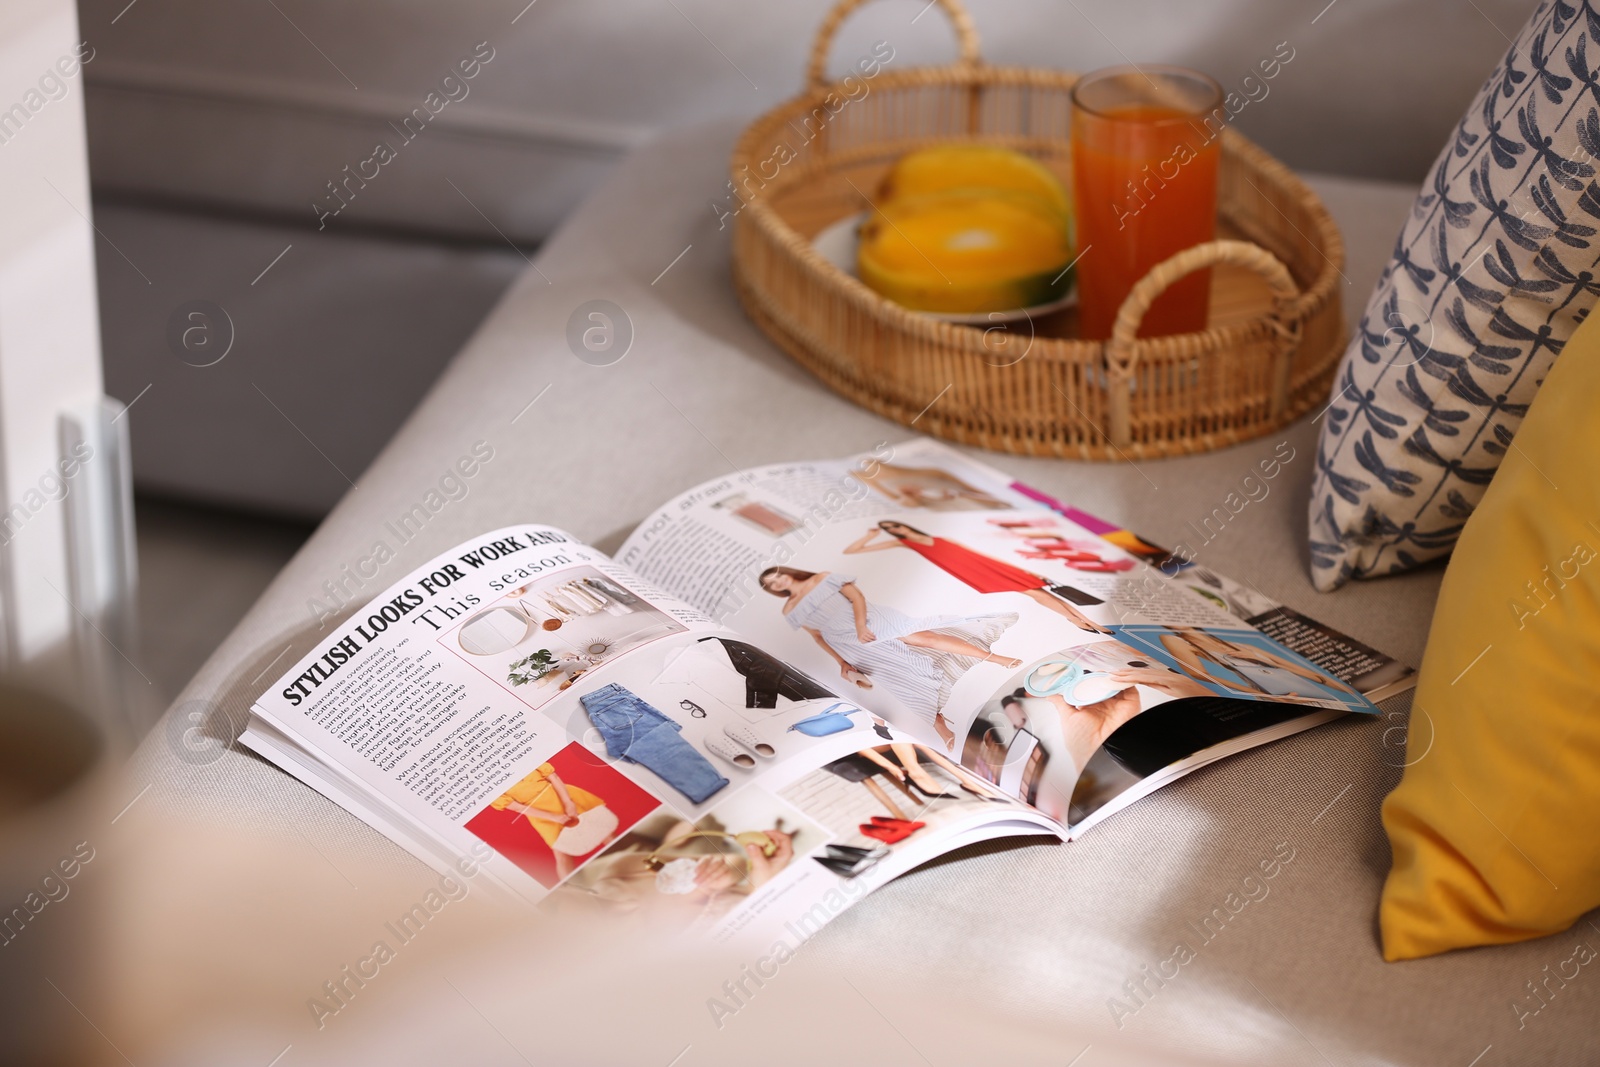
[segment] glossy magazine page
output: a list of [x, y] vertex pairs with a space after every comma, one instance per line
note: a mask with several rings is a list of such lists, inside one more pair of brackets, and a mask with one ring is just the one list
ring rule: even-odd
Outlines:
[[436, 868], [476, 874], [540, 906], [666, 934], [770, 941], [789, 926], [810, 931], [876, 885], [959, 844], [1003, 834], [1061, 832], [1059, 827], [916, 736], [894, 728], [830, 685], [795, 668], [556, 528], [513, 525], [442, 553], [355, 612], [260, 696], [242, 743], [337, 802]]
[[994, 785], [1065, 824], [1076, 824], [1214, 756], [1307, 728], [1342, 712], [1374, 713], [1374, 705], [1347, 681], [1266, 635], [1240, 616], [1275, 611], [1272, 601], [1228, 585], [1221, 596], [1191, 568], [1158, 569], [1145, 561], [1165, 553], [931, 442], [918, 441], [841, 461], [782, 464], [739, 473], [693, 488], [647, 519], [621, 547], [617, 559], [797, 666], [840, 687], [861, 705]]

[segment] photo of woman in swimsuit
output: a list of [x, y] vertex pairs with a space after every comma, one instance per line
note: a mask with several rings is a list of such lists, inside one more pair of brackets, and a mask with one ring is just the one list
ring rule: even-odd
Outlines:
[[1186, 673], [1201, 682], [1208, 682], [1245, 695], [1264, 695], [1292, 701], [1319, 702], [1338, 694], [1356, 695], [1355, 690], [1337, 678], [1254, 645], [1243, 645], [1194, 626], [1173, 626], [1159, 638], [1161, 645]]
[[[1052, 580], [894, 520], [885, 520], [843, 550], [846, 555], [897, 549], [909, 549], [979, 593], [1019, 593], [1067, 619], [1080, 629], [1100, 635], [1110, 635], [1112, 631], [1093, 622], [1075, 606], [1051, 592]], [[879, 540], [880, 535], [887, 535], [887, 539]]]

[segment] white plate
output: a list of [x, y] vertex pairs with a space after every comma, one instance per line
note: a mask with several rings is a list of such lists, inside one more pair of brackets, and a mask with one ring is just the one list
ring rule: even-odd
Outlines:
[[[814, 249], [825, 259], [852, 277], [857, 277], [858, 229], [871, 212], [864, 212], [840, 221], [824, 229], [813, 240]], [[925, 311], [917, 312], [938, 320], [958, 324], [977, 325], [1021, 321], [1049, 314], [1075, 304], [1077, 300], [1075, 285], [1066, 295], [1054, 301], [1015, 310], [972, 313], [944, 313]]]

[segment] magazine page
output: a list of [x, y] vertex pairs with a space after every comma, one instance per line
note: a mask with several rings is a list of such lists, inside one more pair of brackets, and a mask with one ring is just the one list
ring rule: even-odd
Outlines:
[[435, 558], [359, 609], [261, 696], [242, 741], [439, 869], [470, 863], [504, 888], [547, 907], [724, 940], [746, 932], [769, 941], [791, 923], [810, 930], [872, 887], [948, 849], [991, 836], [1059, 831], [1046, 818], [838, 693], [555, 528], [519, 525], [488, 533]]
[[1216, 601], [1164, 576], [1127, 549], [1022, 489], [952, 471], [950, 451], [917, 443], [839, 462], [785, 464], [746, 471], [694, 488], [648, 519], [619, 550], [618, 559], [797, 665], [846, 689], [853, 700], [1061, 822], [1076, 824], [1119, 805], [1200, 762], [1349, 711], [1374, 712], [1373, 704], [1340, 678], [1265, 636]]
[[[1198, 562], [1199, 550], [1184, 542], [1169, 551], [1129, 530], [1056, 499], [1024, 483], [1010, 479], [1003, 472], [932, 441], [918, 441], [902, 447], [922, 467], [931, 467], [993, 495], [1016, 493], [1046, 507], [1142, 559], [1160, 577], [1221, 608], [1352, 686], [1375, 703], [1415, 686], [1415, 670], [1349, 636], [1279, 603], [1250, 583], [1217, 573]], [[1258, 462], [1259, 477], [1254, 472], [1241, 480], [1240, 492], [1224, 499], [1212, 515], [1190, 525], [1194, 540], [1202, 546], [1266, 487], [1293, 455], [1279, 452]]]
[[[1190, 525], [1192, 537], [1171, 551], [1121, 526], [1056, 499], [990, 465], [929, 439], [919, 439], [898, 447], [902, 465], [920, 472], [911, 483], [916, 492], [949, 495], [938, 483], [952, 481], [968, 487], [967, 492], [1015, 501], [1013, 493], [1062, 515], [1150, 564], [1147, 580], [1158, 578], [1228, 612], [1359, 692], [1375, 705], [1416, 686], [1416, 670], [1345, 634], [1279, 603], [1252, 584], [1214, 571], [1198, 562], [1198, 550], [1267, 486], [1294, 456], [1277, 449], [1240, 482], [1237, 499], [1225, 498], [1217, 513]], [[1064, 815], [1047, 791], [1042, 803], [1071, 825], [1074, 836], [1126, 804], [1203, 763], [1313, 726], [1337, 714], [1286, 717], [1268, 708], [1186, 701], [1135, 721], [1114, 735], [1086, 762]], [[1035, 778], [1030, 765], [1045, 758], [1031, 731], [1051, 718], [1029, 693], [1012, 692], [989, 704], [968, 742], [978, 747], [968, 764], [995, 782], [1025, 782]]]

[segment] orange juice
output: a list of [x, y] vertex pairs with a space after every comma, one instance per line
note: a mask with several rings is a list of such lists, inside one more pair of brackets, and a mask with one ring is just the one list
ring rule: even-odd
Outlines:
[[[1155, 265], [1184, 249], [1214, 239], [1219, 150], [1218, 121], [1202, 109], [1136, 102], [1084, 107], [1076, 95], [1072, 118], [1074, 193], [1078, 246], [1082, 251], [1078, 267], [1081, 336], [1090, 339], [1108, 339], [1119, 308], [1134, 284]], [[1202, 270], [1176, 282], [1155, 301], [1144, 318], [1139, 336], [1154, 336], [1206, 328], [1211, 272]], [[1129, 79], [1128, 86], [1138, 88], [1137, 79]]]

